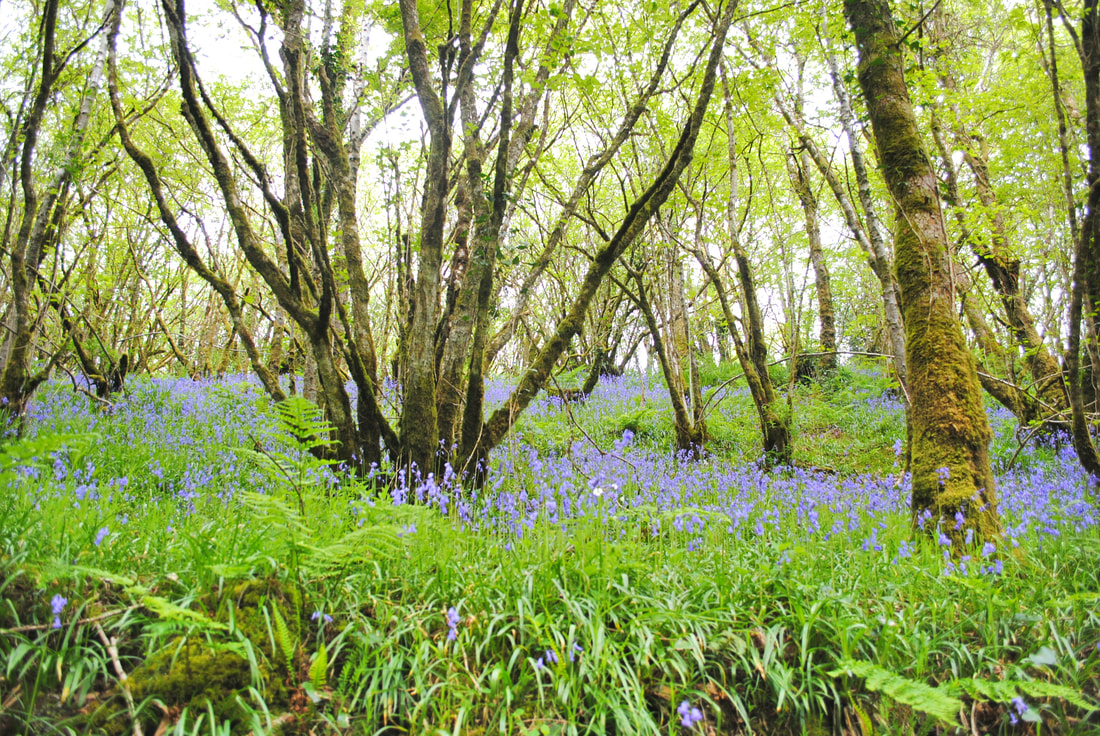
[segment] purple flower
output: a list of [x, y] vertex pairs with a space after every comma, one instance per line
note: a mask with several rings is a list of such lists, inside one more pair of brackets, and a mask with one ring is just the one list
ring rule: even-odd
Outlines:
[[1017, 696], [1011, 700], [1011, 705], [1015, 712], [1012, 710], [1009, 711], [1009, 715], [1010, 723], [1014, 725], [1019, 722], [1019, 716], [1023, 716], [1028, 711], [1029, 707], [1021, 697]]
[[691, 705], [689, 701], [683, 700], [678, 707], [677, 711], [681, 718], [681, 724], [684, 728], [689, 729], [693, 728], [695, 724], [703, 720], [703, 713], [699, 708]]
[[94, 540], [95, 546], [99, 547], [103, 541], [109, 534], [109, 527], [102, 527], [98, 532]]
[[460, 615], [455, 607], [449, 607], [447, 614], [447, 618], [448, 630], [447, 641], [455, 641], [457, 638], [457, 628], [460, 621]]
[[332, 616], [324, 613], [320, 610], [315, 610], [311, 615], [311, 620], [316, 621], [321, 620], [325, 624], [331, 623], [333, 619]]
[[51, 600], [51, 607], [54, 618], [52, 625], [53, 630], [61, 628], [60, 614], [67, 604], [67, 599], [59, 594], [55, 594]]

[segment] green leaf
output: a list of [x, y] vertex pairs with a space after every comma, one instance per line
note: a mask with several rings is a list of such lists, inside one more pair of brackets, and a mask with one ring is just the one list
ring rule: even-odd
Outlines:
[[868, 690], [882, 693], [897, 702], [933, 716], [947, 724], [957, 724], [958, 714], [963, 705], [962, 701], [949, 695], [945, 691], [894, 673], [870, 662], [851, 660], [842, 660], [839, 664], [839, 668], [829, 673], [830, 677], [837, 677], [843, 674], [853, 675], [865, 679], [865, 685]]
[[221, 622], [210, 619], [198, 612], [182, 607], [159, 596], [145, 596], [142, 600], [142, 605], [160, 617], [175, 623], [186, 625], [219, 630], [228, 630], [228, 626]]
[[1041, 666], [1054, 667], [1058, 662], [1058, 657], [1056, 652], [1047, 646], [1043, 646], [1037, 651], [1025, 659], [1036, 666]]
[[323, 641], [322, 641], [310, 667], [310, 682], [317, 691], [322, 691], [326, 688], [327, 666], [328, 666], [326, 649]]
[[293, 659], [297, 648], [297, 642], [290, 630], [277, 605], [272, 605], [271, 610], [276, 639], [280, 648], [284, 654], [287, 666], [288, 672], [294, 673]]

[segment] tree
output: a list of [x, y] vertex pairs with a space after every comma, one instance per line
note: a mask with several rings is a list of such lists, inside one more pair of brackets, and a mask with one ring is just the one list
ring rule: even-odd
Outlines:
[[913, 525], [947, 534], [960, 555], [970, 544], [998, 537], [1001, 531], [989, 452], [991, 431], [984, 409], [973, 358], [965, 343], [956, 315], [951, 261], [935, 172], [925, 151], [905, 80], [902, 40], [886, 0], [845, 0], [844, 8], [859, 50], [858, 78], [868, 110], [884, 178], [895, 201], [895, 263], [905, 323], [909, 387], [912, 404], [910, 413], [912, 492], [911, 510]]
[[[13, 123], [3, 161], [17, 160], [17, 175], [22, 197], [14, 240], [8, 242], [9, 229], [5, 228], [4, 240], [8, 254], [11, 301], [4, 322], [5, 331], [0, 341], [0, 398], [4, 412], [20, 418], [33, 391], [48, 377], [51, 368], [60, 357], [60, 350], [54, 351], [45, 368], [32, 372], [34, 338], [45, 317], [37, 311], [34, 296], [41, 288], [57, 301], [57, 284], [50, 284], [40, 271], [46, 256], [56, 248], [68, 217], [74, 177], [82, 170], [89, 156], [85, 144], [94, 105], [101, 84], [107, 53], [107, 36], [99, 33], [115, 12], [115, 2], [108, 0], [102, 10], [102, 25], [89, 33], [79, 26], [78, 37], [68, 49], [59, 48], [58, 22], [61, 5], [58, 0], [47, 0], [42, 7], [36, 47], [37, 61], [37, 85], [29, 74], [23, 101]], [[83, 89], [79, 91], [72, 127], [61, 136], [62, 157], [52, 162], [40, 148], [39, 142], [49, 143], [46, 116], [48, 109], [57, 104], [62, 89], [63, 73], [80, 58], [80, 52], [99, 35], [100, 41]], [[43, 170], [52, 170], [45, 182], [40, 180]]]

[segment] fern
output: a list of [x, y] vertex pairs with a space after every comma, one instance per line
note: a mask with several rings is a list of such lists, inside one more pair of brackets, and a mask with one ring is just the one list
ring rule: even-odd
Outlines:
[[295, 653], [297, 649], [297, 641], [290, 630], [277, 605], [272, 605], [271, 610], [276, 640], [285, 657], [288, 672], [293, 673], [294, 667], [293, 662]]
[[180, 606], [161, 597], [148, 595], [142, 598], [142, 605], [162, 619], [175, 624], [209, 630], [227, 630], [228, 626], [223, 623], [210, 619], [200, 613]]
[[1009, 702], [1014, 698], [1021, 694], [1034, 698], [1060, 698], [1075, 706], [1087, 711], [1097, 710], [1097, 705], [1088, 702], [1080, 692], [1065, 686], [1042, 681], [1026, 680], [1015, 680], [993, 681], [976, 678], [962, 678], [949, 683], [943, 687], [953, 693], [963, 693], [976, 700], [986, 700], [1003, 703]]
[[327, 683], [327, 669], [328, 665], [326, 648], [322, 640], [319, 645], [319, 649], [310, 667], [309, 674], [311, 682], [315, 690], [319, 692], [325, 690]]
[[867, 661], [843, 660], [839, 663], [839, 668], [829, 673], [830, 677], [837, 677], [843, 674], [849, 674], [865, 679], [865, 685], [868, 690], [882, 693], [896, 702], [933, 716], [945, 723], [955, 724], [963, 704], [961, 700], [948, 694], [944, 689], [932, 687], [922, 682], [909, 679]]
[[292, 396], [276, 404], [276, 410], [281, 427], [290, 434], [301, 447], [310, 450], [322, 447], [328, 447], [339, 443], [329, 437], [334, 429], [332, 424], [325, 420], [322, 410], [314, 403], [300, 396]]
[[313, 403], [301, 397], [292, 397], [276, 404], [276, 409], [280, 426], [292, 439], [294, 444], [290, 452], [274, 449], [266, 449], [254, 439], [255, 449], [237, 448], [237, 452], [257, 462], [275, 481], [286, 485], [296, 497], [299, 514], [305, 516], [305, 492], [307, 488], [321, 485], [326, 481], [326, 467], [335, 464], [336, 460], [319, 458], [323, 450], [340, 443], [330, 438], [335, 428], [325, 419], [321, 410]]

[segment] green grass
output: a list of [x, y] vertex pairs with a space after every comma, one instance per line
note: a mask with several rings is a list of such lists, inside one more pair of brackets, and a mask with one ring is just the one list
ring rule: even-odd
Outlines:
[[[132, 412], [95, 413], [57, 387], [48, 387], [32, 437], [3, 446], [0, 506], [0, 731], [16, 733], [132, 733], [133, 717], [151, 734], [161, 725], [170, 733], [569, 734], [1091, 733], [1100, 730], [1096, 702], [1100, 668], [1100, 533], [1067, 507], [1053, 507], [1004, 548], [1001, 575], [960, 570], [948, 568], [937, 544], [914, 542], [889, 480], [877, 506], [858, 503], [862, 490], [843, 486], [855, 470], [894, 474], [900, 419], [883, 408], [873, 379], [854, 379], [830, 389], [800, 388], [796, 406], [800, 460], [842, 474], [760, 476], [759, 499], [743, 520], [727, 505], [726, 470], [754, 455], [751, 403], [734, 394], [715, 410], [725, 424], [723, 456], [707, 461], [717, 475], [696, 491], [674, 490], [679, 505], [626, 502], [644, 491], [645, 465], [670, 437], [660, 393], [609, 392], [572, 408], [574, 426], [552, 407], [532, 413], [518, 429], [541, 453], [514, 440], [497, 493], [519, 494], [589, 479], [601, 489], [575, 488], [590, 504], [583, 515], [518, 522], [498, 503], [451, 498], [443, 515], [437, 503], [399, 504], [375, 480], [334, 478], [280, 427], [277, 416], [251, 387], [135, 385]], [[593, 454], [570, 454], [577, 475], [553, 475], [551, 458], [587, 441], [578, 428], [609, 450], [635, 418], [637, 442], [618, 451], [638, 467], [615, 496]], [[1020, 467], [1044, 469], [1060, 462], [1056, 447], [1020, 453]], [[818, 503], [814, 532], [798, 497], [837, 493], [836, 504]], [[703, 721], [686, 730], [676, 709], [685, 701], [703, 711]], [[302, 406], [283, 414], [283, 427], [311, 420]], [[1017, 449], [1002, 438], [994, 448], [1002, 462]], [[66, 598], [54, 629], [53, 596]], [[1028, 704], [1022, 714], [1010, 702], [1017, 696]], [[1012, 510], [1016, 525], [1032, 517]]]

